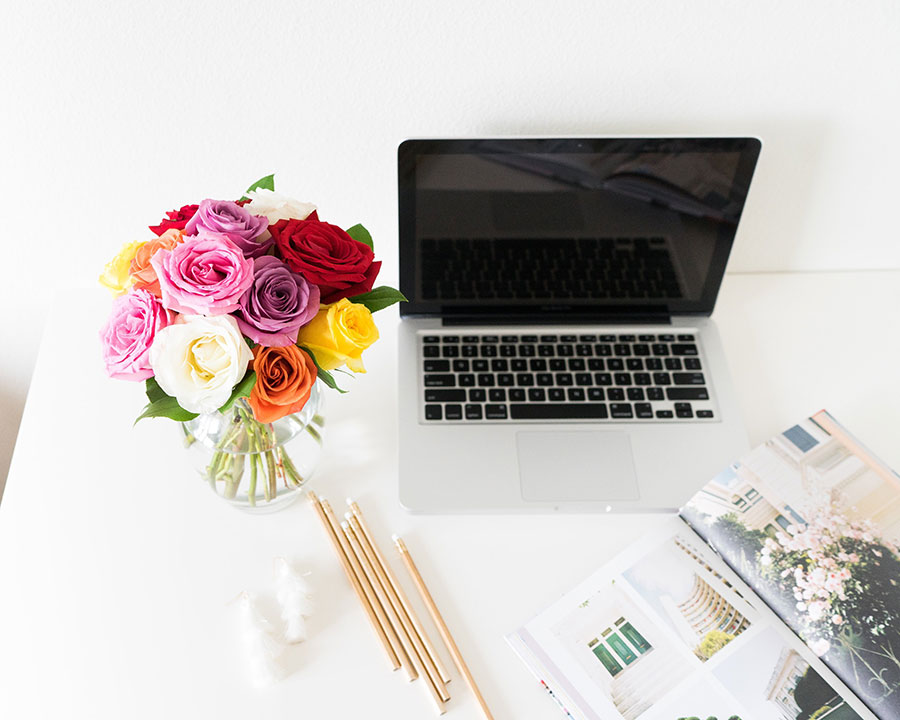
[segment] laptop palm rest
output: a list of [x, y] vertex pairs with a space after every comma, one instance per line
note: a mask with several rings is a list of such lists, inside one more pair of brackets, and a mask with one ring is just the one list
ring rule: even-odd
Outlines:
[[524, 500], [536, 502], [566, 502], [639, 500], [639, 495], [629, 434], [615, 431], [523, 431], [516, 434], [518, 462], [522, 496]]

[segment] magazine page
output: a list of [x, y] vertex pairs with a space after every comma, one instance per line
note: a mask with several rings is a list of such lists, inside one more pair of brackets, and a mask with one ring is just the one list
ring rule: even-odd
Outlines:
[[760, 446], [712, 480], [682, 509], [681, 516], [834, 673], [882, 720], [900, 720], [900, 479], [823, 410]]
[[764, 607], [757, 606], [745, 586], [682, 520], [669, 517], [657, 532], [637, 543], [507, 638], [510, 644], [565, 715], [576, 720], [809, 720], [843, 720], [874, 717], [855, 700], [836, 690], [820, 661]]

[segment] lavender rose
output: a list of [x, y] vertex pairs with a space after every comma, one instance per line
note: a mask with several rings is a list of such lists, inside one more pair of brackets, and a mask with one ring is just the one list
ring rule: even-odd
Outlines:
[[157, 334], [172, 322], [173, 315], [165, 310], [157, 298], [146, 290], [139, 289], [117, 297], [114, 301], [110, 317], [100, 333], [103, 350], [103, 357], [108, 375], [115, 379], [138, 381], [144, 380], [154, 375], [149, 362], [149, 350]]
[[258, 344], [269, 347], [282, 347], [295, 344], [300, 327], [309, 323], [319, 310], [320, 292], [317, 286], [310, 284], [299, 274], [292, 271], [283, 261], [270, 255], [253, 259], [254, 271], [253, 285], [240, 299], [240, 308], [235, 314], [239, 327], [244, 334]]
[[152, 256], [150, 263], [155, 270], [160, 284], [163, 305], [168, 309], [187, 314], [208, 315], [220, 315], [233, 312], [240, 307], [239, 300], [253, 283], [253, 261], [244, 257], [240, 248], [222, 235], [214, 238], [188, 238], [170, 250], [160, 249]]
[[185, 226], [185, 233], [190, 236], [211, 237], [225, 236], [242, 250], [247, 258], [265, 255], [274, 242], [267, 229], [269, 223], [267, 217], [254, 215], [235, 202], [206, 199], [201, 202], [196, 212]]

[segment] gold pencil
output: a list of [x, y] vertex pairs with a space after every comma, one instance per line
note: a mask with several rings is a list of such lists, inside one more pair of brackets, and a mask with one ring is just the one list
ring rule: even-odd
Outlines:
[[309, 491], [308, 497], [321, 521], [326, 534], [332, 543], [341, 565], [348, 579], [369, 619], [371, 625], [383, 646], [393, 670], [400, 669], [400, 662], [375, 614], [374, 610], [367, 598], [360, 581], [353, 569], [332, 524], [329, 520], [319, 499], [313, 491]]
[[436, 605], [403, 540], [395, 534], [393, 538], [396, 547], [418, 591], [421, 598], [435, 623], [444, 642], [454, 662], [476, 699], [486, 719], [493, 720], [493, 717], [481, 693]]
[[353, 515], [358, 521], [363, 534], [374, 552], [381, 566], [384, 570], [394, 594], [402, 606], [405, 615], [413, 626], [416, 635], [421, 641], [429, 659], [440, 680], [445, 684], [450, 682], [451, 678], [441, 659], [392, 569], [375, 542], [373, 536], [357, 503], [351, 498], [347, 498], [347, 503]]

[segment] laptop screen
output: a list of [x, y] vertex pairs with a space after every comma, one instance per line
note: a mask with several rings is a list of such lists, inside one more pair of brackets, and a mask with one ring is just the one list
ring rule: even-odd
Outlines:
[[604, 139], [409, 140], [398, 151], [401, 290], [410, 301], [401, 305], [401, 314], [511, 319], [633, 319], [675, 314], [711, 314], [760, 149], [759, 141], [751, 138], [677, 139]]

